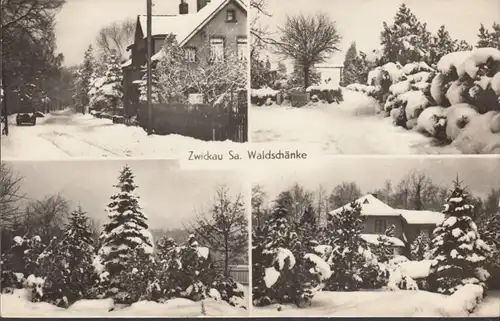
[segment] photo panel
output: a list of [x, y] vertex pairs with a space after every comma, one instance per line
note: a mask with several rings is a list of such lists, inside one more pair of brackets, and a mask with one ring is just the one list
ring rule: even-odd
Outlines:
[[500, 4], [494, 0], [477, 1], [472, 7], [467, 0], [445, 1], [355, 0], [350, 2], [339, 0], [299, 0], [291, 2], [286, 0], [251, 0], [251, 76], [250, 139], [254, 143], [292, 142], [313, 148], [326, 155], [351, 154], [500, 154], [500, 44], [499, 40]]
[[263, 170], [253, 173], [252, 204], [252, 316], [293, 317], [447, 317], [468, 316], [496, 317], [500, 315], [500, 272], [498, 268], [500, 201], [500, 158], [487, 157], [433, 158], [335, 158], [314, 162], [304, 162], [299, 166], [278, 171]]
[[250, 194], [241, 175], [228, 171], [180, 171], [175, 162], [158, 160], [144, 161], [121, 160], [105, 161], [75, 161], [29, 162], [8, 161], [1, 164], [3, 192], [1, 200], [2, 240], [1, 308], [3, 317], [44, 317], [81, 316], [106, 317], [147, 316], [151, 317], [244, 316], [249, 315], [249, 243], [248, 226]]
[[[3, 36], [9, 45], [2, 54], [2, 81], [1, 146], [4, 159], [50, 159], [143, 157], [172, 159], [187, 158], [186, 148], [216, 146], [226, 149], [247, 142], [249, 57], [247, 9], [249, 5], [248, 0], [104, 0], [72, 1], [57, 0], [53, 1], [33, 1], [33, 5], [20, 6], [16, 1], [7, 3]], [[42, 41], [32, 42], [43, 34]]]

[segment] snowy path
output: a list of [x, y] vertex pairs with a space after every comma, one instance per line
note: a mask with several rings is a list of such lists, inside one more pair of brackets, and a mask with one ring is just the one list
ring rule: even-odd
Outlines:
[[179, 158], [180, 153], [186, 153], [186, 148], [194, 148], [208, 144], [213, 144], [219, 146], [225, 146], [235, 143], [227, 142], [204, 142], [188, 137], [177, 135], [160, 136], [156, 135], [149, 136], [142, 128], [117, 124], [113, 124], [111, 120], [105, 119], [97, 119], [89, 115], [75, 114], [68, 110], [52, 113], [43, 118], [38, 118], [36, 126], [15, 126], [15, 116], [10, 116], [9, 136], [2, 136], [1, 142], [2, 154], [3, 159], [64, 159], [76, 157], [144, 157]]
[[281, 107], [277, 106], [265, 107], [252, 107], [250, 115], [251, 142], [255, 143], [274, 142], [293, 142], [303, 144], [318, 150], [323, 154], [455, 154], [459, 152], [453, 148], [434, 146], [433, 141], [419, 133], [394, 126], [389, 118], [383, 118], [377, 115], [367, 115], [354, 106], [351, 110], [348, 102], [340, 105], [333, 104], [329, 105], [308, 106], [301, 108]]

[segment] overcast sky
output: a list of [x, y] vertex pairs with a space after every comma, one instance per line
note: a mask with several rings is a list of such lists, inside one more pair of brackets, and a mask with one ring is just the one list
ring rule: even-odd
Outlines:
[[343, 181], [354, 181], [359, 185], [363, 193], [367, 193], [383, 187], [386, 180], [390, 180], [395, 184], [408, 173], [413, 170], [424, 171], [437, 184], [444, 187], [450, 187], [458, 172], [459, 177], [474, 195], [481, 196], [487, 195], [491, 188], [500, 188], [500, 158], [489, 157], [485, 158], [470, 157], [452, 158], [392, 158], [388, 157], [360, 158], [343, 157], [341, 158], [326, 158], [320, 161], [311, 161], [296, 163], [279, 169], [275, 167], [261, 167], [253, 173], [254, 183], [262, 185], [269, 196], [269, 201], [273, 200], [279, 193], [292, 185], [296, 182], [309, 189], [315, 190], [321, 185], [329, 192], [337, 185]]
[[[80, 63], [83, 59], [84, 52], [89, 45], [95, 43], [95, 39], [100, 29], [105, 26], [115, 21], [121, 21], [129, 19], [136, 19], [137, 15], [146, 14], [146, 0], [68, 0], [56, 17], [56, 31], [58, 51], [63, 53], [65, 57], [65, 64], [69, 66]], [[177, 14], [178, 8], [179, 0], [153, 0], [153, 14]], [[195, 9], [196, 0], [188, 0], [189, 8]]]
[[[277, 26], [283, 25], [287, 15], [292, 15], [301, 12], [306, 13], [314, 13], [320, 11], [327, 13], [336, 23], [343, 40], [340, 46], [345, 53], [351, 42], [356, 41], [358, 49], [365, 51], [371, 51], [379, 46], [380, 35], [383, 21], [392, 22], [400, 4], [404, 1], [421, 22], [427, 22], [429, 31], [435, 33], [441, 24], [445, 24], [452, 37], [466, 40], [471, 44], [475, 44], [480, 23], [484, 23], [490, 29], [494, 21], [500, 22], [500, 0], [494, 0], [370, 0], [268, 0], [268, 11], [272, 14], [272, 18], [262, 17], [262, 24], [268, 26], [270, 31], [275, 30]], [[343, 52], [333, 56], [330, 62], [334, 64], [343, 64]]]
[[150, 161], [125, 161], [61, 161], [39, 162], [7, 162], [24, 178], [22, 188], [27, 197], [33, 199], [38, 199], [59, 193], [70, 201], [73, 209], [80, 204], [88, 214], [103, 223], [107, 221], [107, 215], [104, 210], [110, 201], [109, 197], [118, 190], [113, 185], [117, 184], [119, 173], [124, 164], [128, 164], [135, 176], [135, 183], [139, 186], [135, 191], [140, 197], [139, 202], [144, 212], [149, 218], [148, 222], [151, 228], [182, 228], [184, 223], [189, 222], [198, 211], [208, 208], [212, 202], [217, 188], [224, 184], [230, 188], [230, 192], [235, 194], [245, 191], [242, 187], [244, 181], [234, 173], [219, 171], [179, 171], [175, 162], [154, 160]]

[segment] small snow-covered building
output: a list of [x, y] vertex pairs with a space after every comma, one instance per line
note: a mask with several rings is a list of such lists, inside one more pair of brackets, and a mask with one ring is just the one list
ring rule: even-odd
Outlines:
[[[379, 236], [385, 235], [385, 231], [394, 224], [394, 236], [388, 239], [392, 245], [402, 251], [410, 245], [421, 232], [431, 236], [433, 230], [444, 218], [443, 213], [421, 210], [415, 210], [395, 209], [384, 203], [373, 194], [368, 194], [356, 200], [361, 208], [361, 214], [364, 220], [364, 227], [362, 237], [367, 243], [377, 245]], [[351, 204], [347, 204], [330, 212], [329, 215], [339, 215], [343, 209], [348, 209]]]
[[[179, 6], [178, 13], [171, 15], [153, 15], [151, 23], [152, 31], [152, 61], [161, 59], [163, 43], [167, 35], [174, 34], [178, 43], [184, 50], [184, 57], [187, 64], [195, 64], [205, 58], [216, 59], [223, 57], [226, 51], [236, 52], [244, 59], [248, 53], [247, 36], [247, 3], [242, 0], [196, 0], [196, 7], [192, 0], [179, 0]], [[131, 59], [122, 64], [122, 68], [124, 75], [124, 96], [125, 106], [139, 102], [139, 95], [136, 82], [142, 78], [141, 70], [147, 60], [147, 17], [143, 15], [137, 15], [134, 43], [128, 46], [127, 50], [131, 52]]]

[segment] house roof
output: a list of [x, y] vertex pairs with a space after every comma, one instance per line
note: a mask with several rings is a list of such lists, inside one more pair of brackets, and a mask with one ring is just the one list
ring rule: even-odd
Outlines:
[[[400, 214], [391, 207], [381, 201], [371, 194], [368, 194], [356, 200], [356, 202], [360, 204], [361, 208], [361, 215], [366, 216], [399, 216]], [[334, 210], [329, 213], [331, 215], [336, 215], [342, 212], [343, 209], [350, 209], [350, 203], [339, 208]]]
[[405, 219], [408, 224], [434, 224], [436, 225], [443, 221], [445, 215], [439, 212], [428, 211], [424, 210], [413, 210], [397, 209], [396, 211], [400, 213], [403, 218]]
[[[247, 4], [242, 0], [213, 0], [209, 3], [198, 12], [184, 15], [156, 15], [152, 16], [152, 35], [166, 35], [171, 33], [176, 35], [180, 46], [184, 45], [219, 12], [230, 2], [234, 1], [240, 5], [246, 12], [247, 8]], [[147, 18], [144, 14], [139, 17], [139, 22], [144, 34], [146, 32], [147, 22]]]

